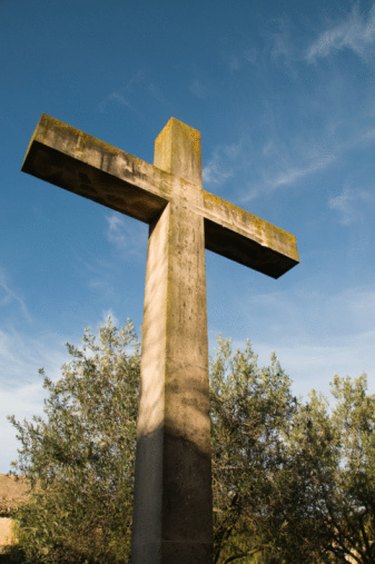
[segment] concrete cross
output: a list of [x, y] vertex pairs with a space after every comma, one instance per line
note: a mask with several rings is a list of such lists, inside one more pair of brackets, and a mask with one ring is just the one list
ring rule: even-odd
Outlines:
[[132, 561], [138, 564], [172, 564], [210, 563], [212, 556], [212, 510], [207, 328], [206, 309], [205, 248], [273, 277], [277, 278], [298, 263], [298, 253], [294, 236], [204, 190], [202, 184], [200, 132], [172, 117], [156, 139], [154, 166], [44, 114], [43, 114], [31, 140], [22, 170], [149, 224], [149, 233], [142, 335], [141, 388], [138, 420]]

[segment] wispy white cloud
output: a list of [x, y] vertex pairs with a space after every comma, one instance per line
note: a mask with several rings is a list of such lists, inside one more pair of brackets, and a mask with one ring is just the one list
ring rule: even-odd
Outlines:
[[293, 165], [283, 170], [278, 171], [275, 175], [267, 180], [267, 184], [274, 189], [278, 188], [285, 185], [293, 185], [294, 183], [302, 178], [312, 175], [326, 168], [335, 161], [335, 156], [331, 154], [322, 154], [324, 155], [319, 155], [306, 162], [296, 166]]
[[240, 157], [242, 150], [242, 144], [240, 140], [239, 142], [226, 145], [222, 145], [215, 148], [210, 158], [207, 163], [203, 168], [203, 181], [207, 186], [212, 185], [219, 185], [224, 184], [226, 180], [233, 176], [236, 167], [240, 161]]
[[253, 341], [254, 349], [259, 356], [262, 363], [266, 364], [272, 351], [276, 351], [282, 366], [293, 380], [293, 389], [295, 394], [306, 397], [313, 387], [328, 396], [331, 383], [335, 374], [356, 377], [363, 373], [368, 374], [369, 389], [371, 393], [375, 393], [375, 358], [373, 352], [373, 345], [375, 337], [375, 331], [342, 337], [338, 339], [315, 341], [317, 340], [305, 341], [296, 338], [288, 343], [281, 344], [276, 340], [267, 342], [259, 340]]
[[247, 44], [249, 45], [238, 47], [240, 46], [234, 46], [228, 47], [222, 54], [222, 60], [225, 67], [228, 70], [232, 73], [236, 73], [248, 69], [252, 65], [256, 64], [259, 57], [259, 53], [257, 48], [252, 44]]
[[114, 266], [113, 259], [104, 259], [100, 257], [93, 256], [87, 257], [81, 262], [86, 276], [86, 283], [89, 289], [95, 292], [103, 300], [109, 301], [114, 299], [115, 295], [114, 284], [114, 272], [113, 274]]
[[[284, 141], [278, 141], [277, 137], [268, 140], [260, 150], [260, 156], [257, 162], [252, 167], [252, 176], [256, 178], [248, 185], [247, 192], [241, 198], [241, 202], [247, 202], [267, 192], [271, 192], [278, 189], [295, 185], [299, 181], [321, 172], [337, 164], [353, 150], [362, 147], [372, 145], [375, 140], [375, 128], [371, 126], [359, 126], [350, 134], [340, 135], [339, 131], [327, 132], [323, 135], [324, 143], [304, 138], [303, 133], [287, 145]], [[329, 201], [329, 207], [339, 212], [343, 223], [349, 224], [354, 217], [358, 219], [358, 213], [360, 206], [371, 199], [369, 191], [362, 189], [343, 189], [342, 193], [332, 197]], [[239, 155], [239, 158], [247, 158], [244, 152]], [[353, 204], [352, 213], [350, 213], [350, 204]], [[232, 165], [240, 168], [237, 162]]]
[[251, 64], [255, 64], [258, 58], [258, 52], [256, 48], [254, 47], [247, 47], [243, 52], [243, 57], [245, 61]]
[[148, 226], [141, 222], [116, 212], [105, 214], [104, 235], [108, 243], [108, 251], [105, 255], [101, 256], [93, 254], [83, 257], [81, 261], [85, 278], [85, 284], [99, 297], [102, 302], [113, 303], [116, 298], [116, 285], [118, 282], [118, 275], [126, 260], [127, 268], [131, 265], [144, 265], [146, 260], [147, 252], [147, 248]]
[[[66, 338], [46, 331], [31, 335], [12, 329], [0, 329], [0, 443], [1, 447], [0, 466], [0, 472], [7, 472], [10, 467], [10, 461], [16, 459], [17, 443], [15, 430], [7, 420], [7, 416], [14, 415], [18, 420], [29, 419], [35, 415], [43, 415], [43, 401], [46, 397], [46, 392], [42, 386], [43, 380], [39, 372], [39, 368], [44, 368], [47, 375], [54, 381], [61, 376], [61, 367], [69, 358], [65, 344], [66, 340], [77, 342], [74, 337], [70, 336]], [[110, 314], [115, 324], [119, 325], [118, 320], [111, 310], [103, 312], [98, 322], [93, 324], [94, 331], [104, 325], [106, 319]]]
[[127, 249], [129, 243], [127, 230], [124, 222], [123, 218], [116, 214], [112, 214], [105, 217], [107, 224], [107, 237], [109, 241], [122, 250]]
[[207, 95], [207, 89], [206, 85], [200, 80], [198, 79], [194, 79], [190, 82], [189, 87], [190, 92], [197, 98], [202, 99], [204, 99]]
[[[265, 366], [269, 365], [271, 354], [276, 353], [282, 367], [291, 378], [293, 393], [306, 399], [313, 387], [329, 397], [331, 383], [335, 374], [356, 377], [363, 373], [367, 373], [370, 393], [375, 393], [375, 358], [373, 345], [375, 338], [375, 331], [364, 331], [357, 334], [344, 335], [338, 338], [334, 337], [329, 338], [325, 337], [321, 338], [311, 335], [307, 338], [299, 333], [289, 329], [286, 324], [284, 333], [288, 332], [287, 337], [274, 335], [268, 337], [255, 335], [251, 340], [252, 347], [258, 358], [259, 365]], [[214, 354], [217, 337], [221, 332], [210, 330], [211, 354]], [[233, 344], [234, 348], [244, 348], [245, 341], [234, 339]]]
[[314, 143], [303, 138], [299, 138], [288, 145], [284, 142], [278, 143], [277, 139], [268, 140], [259, 151], [259, 158], [244, 165], [244, 170], [248, 169], [248, 174], [251, 180], [246, 182], [247, 188], [242, 194], [240, 199], [242, 203], [248, 202], [258, 197], [276, 190], [293, 186], [298, 182], [325, 170], [334, 164], [338, 158], [337, 149], [333, 143], [332, 147], [319, 147], [318, 143]]
[[338, 194], [330, 198], [328, 202], [329, 207], [338, 213], [339, 221], [342, 225], [348, 226], [356, 222], [362, 218], [364, 209], [367, 209], [369, 204], [373, 204], [373, 197], [371, 193], [365, 190], [349, 188], [345, 188]]
[[232, 53], [228, 51], [224, 51], [223, 57], [224, 63], [228, 70], [232, 72], [235, 72], [240, 70], [243, 64], [242, 53]]
[[[299, 336], [301, 340], [310, 339], [313, 343], [322, 339], [329, 341], [332, 336], [338, 337], [372, 331], [374, 327], [375, 307], [375, 289], [371, 286], [359, 286], [344, 288], [335, 292], [326, 291], [322, 292], [315, 289], [298, 288], [294, 291], [282, 292], [284, 291], [250, 294], [244, 298], [246, 306], [241, 314], [246, 319], [248, 310], [259, 319], [259, 329], [270, 335], [279, 334], [282, 340], [288, 340], [288, 332]], [[287, 333], [283, 331], [283, 327], [288, 329]], [[259, 311], [263, 315], [258, 315]]]
[[6, 419], [7, 415], [15, 415], [17, 419], [29, 418], [33, 415], [37, 415], [42, 413], [43, 400], [45, 393], [42, 387], [42, 379], [38, 372], [39, 368], [45, 368], [47, 373], [51, 378], [55, 378], [59, 375], [61, 366], [66, 359], [65, 347], [61, 338], [50, 333], [28, 336], [14, 329], [0, 330], [0, 441], [1, 447], [0, 472], [7, 472], [9, 468], [9, 462], [16, 457], [17, 442], [14, 429]]
[[239, 37], [234, 40], [232, 44], [226, 46], [226, 50], [222, 52], [222, 59], [226, 69], [233, 73], [251, 71], [251, 67], [260, 62], [263, 64], [270, 61], [288, 65], [294, 61], [296, 57], [290, 30], [290, 22], [288, 18], [283, 16], [279, 18], [272, 18], [271, 20], [264, 22], [265, 26], [260, 30], [261, 40], [248, 36], [244, 39], [243, 37]]
[[169, 105], [169, 103], [160, 87], [149, 79], [149, 76], [144, 72], [140, 70], [133, 75], [124, 83], [119, 87], [110, 92], [104, 99], [99, 102], [98, 107], [100, 112], [106, 111], [107, 107], [113, 105], [118, 105], [135, 113], [141, 121], [147, 121], [143, 111], [137, 108], [141, 108], [140, 99], [145, 96], [149, 100], [155, 101], [164, 106]]
[[10, 305], [16, 304], [18, 308], [21, 312], [23, 316], [27, 321], [31, 321], [31, 317], [25, 301], [15, 289], [11, 287], [10, 281], [5, 269], [0, 267], [0, 308]]
[[9, 328], [0, 330], [0, 382], [12, 389], [23, 383], [32, 381], [39, 368], [44, 367], [53, 375], [59, 368], [63, 362], [64, 354], [64, 344], [57, 335], [48, 334], [44, 334], [32, 337], [26, 336], [15, 329]]
[[4, 388], [0, 383], [0, 439], [1, 449], [0, 472], [7, 473], [10, 469], [10, 462], [16, 460], [17, 456], [17, 448], [21, 446], [16, 439], [16, 431], [9, 421], [6, 420], [8, 415], [14, 415], [17, 420], [29, 419], [33, 416], [42, 414], [43, 401], [45, 393], [42, 387], [40, 377], [40, 381], [29, 384], [21, 385], [12, 389]]
[[203, 180], [204, 184], [209, 185], [222, 184], [226, 180], [231, 177], [233, 173], [231, 171], [224, 167], [219, 158], [214, 155], [209, 161], [203, 168]]
[[[335, 374], [357, 376], [363, 372], [367, 373], [371, 391], [375, 393], [375, 363], [374, 346], [375, 334], [373, 321], [375, 314], [375, 289], [370, 286], [359, 286], [352, 288], [344, 288], [336, 293], [305, 289], [260, 293], [252, 291], [249, 295], [234, 300], [231, 306], [237, 313], [237, 325], [240, 329], [238, 334], [246, 335], [246, 331], [251, 331], [250, 337], [261, 364], [268, 364], [271, 352], [276, 352], [283, 367], [293, 380], [295, 393], [306, 396], [314, 386], [325, 393], [329, 393], [329, 383]], [[214, 344], [217, 331], [211, 328], [210, 335], [211, 343]], [[243, 341], [237, 340], [234, 333], [234, 346], [243, 346]]]
[[363, 144], [372, 143], [375, 139], [375, 127], [370, 126], [361, 131], [356, 142], [356, 144], [365, 143]]
[[344, 311], [351, 326], [363, 332], [370, 333], [373, 331], [374, 325], [373, 321], [375, 317], [375, 291], [373, 287], [365, 286], [358, 286], [344, 291], [335, 296], [332, 301], [333, 307], [338, 311]]
[[375, 9], [374, 5], [367, 13], [361, 13], [356, 3], [349, 15], [343, 20], [327, 29], [320, 34], [316, 40], [311, 43], [306, 52], [306, 58], [308, 62], [313, 62], [320, 58], [326, 57], [337, 51], [345, 49], [351, 50], [357, 55], [363, 59], [367, 59], [369, 56], [374, 54], [375, 42]]
[[106, 224], [106, 236], [108, 241], [119, 251], [126, 254], [144, 258], [144, 249], [146, 244], [147, 234], [147, 228], [139, 222], [114, 212], [105, 216]]
[[289, 29], [289, 21], [286, 17], [277, 19], [273, 23], [273, 29], [268, 33], [269, 37], [267, 43], [267, 52], [269, 50], [270, 58], [283, 63], [287, 63], [287, 65], [294, 60], [294, 50]]
[[129, 101], [122, 92], [118, 91], [115, 91], [110, 94], [109, 95], [106, 100], [108, 104], [108, 102], [116, 102], [126, 107], [131, 108], [131, 105]]
[[134, 95], [134, 91], [141, 85], [143, 85], [145, 81], [145, 77], [143, 71], [138, 71], [121, 87], [110, 92], [99, 104], [99, 110], [104, 111], [109, 104], [115, 103], [119, 104], [130, 109], [134, 110], [133, 104], [131, 103], [131, 99]]

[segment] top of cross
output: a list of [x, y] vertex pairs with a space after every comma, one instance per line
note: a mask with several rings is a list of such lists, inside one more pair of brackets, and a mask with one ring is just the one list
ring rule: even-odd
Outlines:
[[154, 165], [161, 169], [174, 175], [185, 179], [194, 184], [202, 186], [202, 172], [201, 155], [200, 132], [195, 129], [172, 117], [157, 137], [155, 141]]

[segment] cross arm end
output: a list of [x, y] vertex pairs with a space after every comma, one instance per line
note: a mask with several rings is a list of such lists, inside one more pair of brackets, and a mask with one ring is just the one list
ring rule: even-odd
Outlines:
[[31, 138], [21, 170], [67, 190], [148, 223], [161, 213], [168, 201], [170, 191], [167, 182], [162, 183], [160, 177], [162, 173], [152, 165], [50, 116], [43, 114]]
[[295, 236], [248, 212], [208, 192], [204, 192], [204, 215], [206, 248], [253, 269], [268, 275], [274, 278], [278, 278], [299, 263], [299, 258]]

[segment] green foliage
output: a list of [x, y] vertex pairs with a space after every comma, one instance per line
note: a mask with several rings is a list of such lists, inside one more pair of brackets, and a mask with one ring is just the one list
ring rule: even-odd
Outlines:
[[[213, 462], [214, 522], [214, 562], [222, 564], [237, 561], [243, 563], [288, 564], [353, 561], [366, 563], [375, 562], [375, 397], [367, 392], [366, 378], [335, 378], [331, 388], [337, 402], [331, 412], [326, 399], [313, 391], [305, 404], [291, 395], [291, 382], [274, 356], [268, 367], [260, 367], [248, 342], [242, 350], [233, 351], [229, 341], [219, 340], [218, 350], [210, 365]], [[82, 348], [67, 346], [72, 360], [64, 365], [61, 379], [54, 383], [44, 375], [44, 386], [48, 392], [44, 417], [22, 422], [13, 421], [21, 444], [17, 469], [29, 479], [33, 486], [32, 498], [17, 513], [20, 547], [27, 562], [85, 563], [129, 562], [136, 419], [139, 378], [139, 344], [130, 323], [118, 330], [109, 319], [96, 338], [88, 331], [84, 333]]]
[[332, 388], [336, 403], [331, 413], [327, 400], [313, 390], [306, 404], [296, 400], [290, 393], [290, 382], [274, 356], [269, 367], [261, 369], [248, 343], [243, 351], [232, 352], [229, 341], [219, 341], [218, 353], [211, 366], [211, 410], [213, 422], [213, 464], [215, 543], [215, 562], [228, 563], [233, 561], [295, 564], [315, 562], [375, 562], [375, 396], [367, 394], [367, 382], [364, 376], [355, 379], [335, 377]]
[[274, 516], [270, 533], [276, 536], [279, 561], [294, 563], [314, 561], [323, 562], [331, 560], [326, 550], [331, 546], [332, 537], [326, 526], [327, 514], [325, 503], [326, 494], [331, 497], [335, 488], [335, 471], [338, 460], [330, 420], [327, 414], [327, 402], [313, 392], [308, 403], [304, 405], [299, 403], [294, 416], [292, 425], [285, 439], [285, 459], [275, 487]]
[[363, 375], [353, 381], [350, 377], [342, 379], [336, 376], [332, 384], [333, 394], [337, 401], [336, 407], [332, 415], [332, 424], [336, 432], [339, 455], [340, 465], [336, 474], [335, 503], [333, 509], [336, 514], [336, 525], [333, 531], [336, 549], [335, 554], [349, 554], [356, 560], [360, 562], [375, 562], [375, 395], [367, 394], [367, 378]]
[[[292, 432], [289, 438], [288, 462], [289, 466], [289, 487], [299, 493], [293, 504], [287, 505], [292, 496], [287, 494], [285, 504], [288, 508], [288, 533], [286, 537], [286, 545], [293, 554], [295, 542], [306, 549], [305, 562], [311, 554], [317, 562], [349, 562], [375, 562], [375, 460], [374, 456], [375, 396], [367, 394], [367, 381], [363, 375], [355, 380], [336, 376], [332, 386], [336, 404], [330, 414], [325, 399], [312, 392], [309, 403], [300, 406], [295, 418]], [[293, 562], [292, 557], [285, 560]]]
[[215, 538], [215, 562], [224, 562], [226, 558], [269, 552], [269, 541], [265, 536], [270, 520], [270, 508], [273, 503], [275, 480], [285, 459], [285, 448], [283, 437], [290, 427], [296, 407], [296, 399], [290, 394], [290, 381], [274, 356], [271, 360], [271, 366], [259, 369], [256, 358], [248, 342], [244, 350], [232, 353], [229, 341], [219, 341], [219, 350], [211, 366], [211, 404], [213, 443], [213, 467]]
[[33, 484], [34, 492], [30, 502], [20, 509], [18, 516], [20, 543], [29, 562], [129, 562], [129, 542], [131, 521], [136, 419], [139, 375], [139, 346], [131, 322], [119, 331], [110, 320], [99, 332], [99, 341], [87, 330], [84, 335], [82, 349], [67, 345], [72, 360], [64, 365], [62, 378], [55, 383], [44, 376], [44, 386], [49, 395], [45, 403], [45, 418], [36, 417], [30, 422], [18, 423], [13, 418], [22, 445], [17, 467]]

